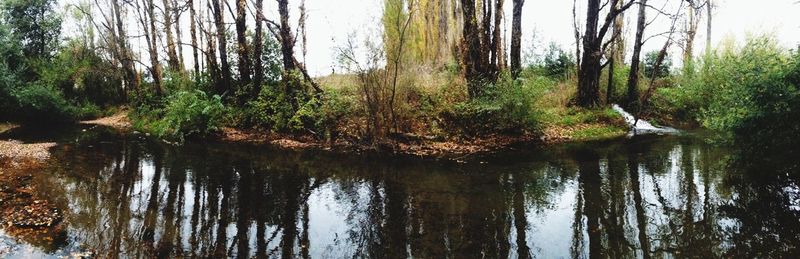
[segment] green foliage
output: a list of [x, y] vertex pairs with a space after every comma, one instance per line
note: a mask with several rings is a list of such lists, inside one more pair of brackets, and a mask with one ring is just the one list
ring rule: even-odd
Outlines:
[[[194, 136], [203, 136], [216, 132], [221, 129], [226, 109], [218, 95], [208, 96], [205, 92], [198, 90], [186, 90], [176, 92], [167, 98], [166, 102], [162, 108], [158, 101], [142, 102], [131, 115], [134, 127], [139, 130], [152, 133], [159, 137], [174, 139], [182, 141], [187, 137]], [[148, 99], [151, 97], [144, 97], [141, 99]]]
[[41, 83], [55, 87], [64, 93], [65, 97], [76, 102], [91, 103], [98, 106], [105, 106], [121, 103], [125, 98], [125, 93], [121, 87], [123, 78], [122, 72], [115, 66], [103, 58], [96, 52], [90, 49], [85, 43], [72, 40], [65, 47], [61, 48], [54, 58], [48, 61], [39, 60], [33, 62]]
[[800, 79], [799, 56], [780, 47], [773, 38], [763, 37], [750, 38], [743, 48], [729, 47], [720, 51], [703, 62], [703, 66], [693, 77], [681, 79], [681, 86], [661, 89], [658, 93], [654, 102], [656, 107], [660, 112], [672, 114], [679, 118], [689, 118], [699, 121], [705, 126], [723, 133], [735, 142], [739, 142], [753, 148], [762, 147], [786, 147], [797, 144], [797, 137], [800, 132], [800, 90]]
[[671, 57], [667, 54], [664, 59], [660, 66], [658, 67], [658, 71], [655, 71], [656, 67], [658, 61], [659, 51], [651, 51], [646, 54], [644, 61], [644, 72], [646, 77], [652, 77], [654, 72], [656, 73], [655, 76], [657, 78], [663, 78], [669, 76], [671, 72], [672, 62]]
[[2, 9], [3, 19], [10, 27], [13, 34], [20, 42], [26, 56], [30, 58], [39, 58], [48, 57], [55, 51], [58, 46], [58, 40], [61, 30], [61, 24], [62, 20], [58, 13], [54, 10], [56, 4], [56, 0], [5, 0], [2, 4]]
[[445, 110], [442, 115], [446, 122], [455, 130], [471, 135], [476, 135], [496, 133], [517, 134], [539, 130], [539, 117], [534, 105], [543, 88], [542, 84], [548, 84], [550, 80], [534, 78], [523, 83], [511, 80], [508, 76], [502, 76], [496, 84], [483, 86], [486, 92], [484, 96], [454, 105], [451, 109]]
[[39, 124], [65, 122], [71, 120], [74, 116], [74, 109], [58, 90], [46, 85], [36, 83], [12, 90], [12, 98], [17, 101], [12, 109], [11, 119], [31, 124]]
[[542, 66], [543, 66], [546, 75], [553, 78], [565, 78], [568, 74], [571, 71], [575, 68], [576, 64], [571, 55], [564, 51], [561, 47], [554, 43], [551, 43], [544, 57]]

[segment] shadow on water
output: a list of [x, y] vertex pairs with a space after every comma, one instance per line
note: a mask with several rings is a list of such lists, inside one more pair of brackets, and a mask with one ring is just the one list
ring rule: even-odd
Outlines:
[[800, 189], [795, 176], [776, 176], [772, 171], [740, 171], [730, 167], [731, 152], [684, 136], [649, 136], [620, 141], [568, 145], [495, 156], [465, 164], [409, 159], [377, 159], [373, 157], [312, 152], [291, 152], [262, 147], [215, 143], [191, 143], [181, 146], [168, 146], [134, 135], [122, 135], [103, 127], [80, 132], [81, 138], [55, 148], [47, 173], [53, 176], [46, 181], [51, 199], [67, 208], [70, 240], [64, 245], [65, 250], [83, 245], [102, 256], [143, 257], [289, 257], [470, 258], [480, 255], [492, 258], [571, 257], [590, 258], [667, 257], [783, 257], [800, 254]]

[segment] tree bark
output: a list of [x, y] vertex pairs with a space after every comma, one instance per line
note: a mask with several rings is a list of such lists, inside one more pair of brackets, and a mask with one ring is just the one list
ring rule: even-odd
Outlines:
[[162, 83], [162, 74], [161, 65], [158, 57], [157, 42], [157, 36], [155, 22], [155, 8], [153, 0], [143, 0], [146, 6], [147, 14], [146, 16], [148, 20], [148, 25], [144, 25], [145, 29], [149, 24], [149, 31], [144, 32], [148, 35], [147, 39], [149, 43], [148, 48], [151, 65], [150, 71], [153, 78], [154, 91], [157, 96], [161, 96], [163, 94]]
[[211, 0], [214, 19], [216, 28], [217, 42], [220, 60], [221, 80], [216, 85], [217, 93], [222, 95], [229, 89], [232, 77], [229, 62], [228, 64], [226, 31], [222, 9], [225, 7], [221, 5], [220, 0]]
[[476, 14], [475, 3], [473, 0], [461, 0], [462, 10], [464, 20], [463, 29], [462, 56], [463, 60], [462, 63], [468, 86], [468, 93], [471, 98], [478, 97], [481, 93], [481, 85], [483, 80], [485, 80], [483, 73], [484, 69], [481, 60], [481, 43]]
[[112, 0], [112, 7], [116, 21], [117, 32], [117, 43], [119, 50], [120, 60], [126, 75], [126, 86], [131, 89], [126, 90], [139, 90], [139, 82], [136, 71], [134, 66], [133, 59], [130, 49], [130, 47], [127, 42], [127, 35], [123, 23], [123, 18], [121, 15], [119, 0]]
[[198, 50], [199, 47], [197, 39], [197, 20], [196, 22], [197, 17], [196, 10], [194, 4], [194, 0], [188, 0], [187, 4], [189, 5], [190, 11], [190, 29], [192, 49], [193, 60], [194, 74], [194, 79], [199, 81], [200, 75], [199, 57]]
[[263, 35], [262, 20], [264, 19], [263, 14], [263, 0], [256, 0], [255, 5], [256, 11], [254, 43], [253, 41], [254, 49], [253, 55], [254, 63], [254, 71], [253, 84], [251, 88], [251, 95], [253, 96], [257, 95], [260, 91], [264, 73], [262, 61], [261, 57], [263, 52]]
[[611, 8], [605, 18], [604, 22], [601, 27], [599, 22], [601, 2], [600, 0], [588, 0], [587, 11], [586, 30], [583, 39], [583, 49], [582, 62], [580, 66], [577, 97], [576, 101], [577, 105], [584, 107], [593, 107], [598, 105], [600, 100], [599, 86], [603, 46], [603, 40], [612, 23], [616, 17], [632, 5], [632, 1], [619, 7], [618, 2], [623, 0], [611, 0], [609, 4]]
[[173, 33], [173, 8], [171, 5], [171, 0], [163, 0], [164, 10], [164, 26], [167, 48], [168, 62], [168, 66], [170, 71], [180, 71], [180, 62], [178, 58], [176, 50], [176, 46]]
[[707, 35], [706, 44], [706, 54], [707, 56], [711, 54], [712, 48], [712, 43], [711, 45], [712, 37], [712, 20], [713, 2], [712, 0], [708, 0], [707, 7], [706, 5], [707, 13], [707, 32], [706, 37]]
[[515, 79], [518, 77], [521, 70], [521, 54], [522, 14], [522, 8], [524, 4], [525, 0], [513, 0], [513, 15], [512, 22], [511, 49], [510, 57], [511, 61], [511, 71], [512, 75]]
[[246, 0], [237, 0], [237, 8], [236, 27], [238, 47], [238, 66], [241, 83], [243, 85], [249, 84], [251, 77], [251, 69], [250, 56], [247, 42], [246, 11]]
[[493, 68], [498, 72], [505, 69], [505, 65], [503, 44], [501, 30], [502, 26], [503, 12], [503, 8], [504, 0], [496, 0], [495, 5], [494, 26], [492, 34], [492, 47], [493, 53], [491, 59], [494, 64]]
[[634, 44], [634, 48], [633, 50], [629, 76], [627, 84], [627, 107], [629, 110], [636, 109], [639, 103], [639, 91], [638, 86], [640, 70], [640, 58], [643, 41], [643, 36], [647, 21], [646, 20], [646, 8], [647, 0], [641, 0], [639, 10], [637, 25], [637, 29]]
[[584, 107], [590, 107], [598, 104], [599, 96], [599, 79], [601, 56], [601, 44], [602, 38], [598, 34], [598, 29], [600, 6], [600, 0], [588, 0], [586, 27], [583, 40], [583, 47], [582, 62], [579, 77], [577, 104]]
[[[606, 92], [606, 103], [609, 104], [613, 101], [615, 89], [614, 79], [615, 73], [616, 63], [624, 60], [625, 52], [625, 41], [623, 36], [624, 32], [624, 13], [620, 13], [614, 20], [613, 24], [614, 36], [612, 52], [609, 58], [608, 80]], [[622, 8], [623, 3], [621, 0], [618, 4], [618, 8]]]
[[296, 67], [293, 61], [294, 53], [294, 40], [289, 22], [289, 17], [288, 0], [277, 0], [279, 5], [280, 25], [281, 47], [281, 51], [283, 56], [283, 60], [284, 70], [288, 72], [293, 71]]

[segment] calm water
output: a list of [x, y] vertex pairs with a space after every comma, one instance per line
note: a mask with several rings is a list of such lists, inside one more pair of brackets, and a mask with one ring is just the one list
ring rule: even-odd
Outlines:
[[78, 250], [93, 249], [99, 256], [146, 257], [220, 257], [405, 258], [485, 258], [528, 257], [549, 258], [752, 257], [791, 257], [800, 255], [800, 191], [797, 161], [770, 161], [762, 165], [742, 162], [736, 152], [711, 146], [691, 136], [654, 136], [592, 144], [568, 145], [475, 158], [466, 163], [357, 155], [339, 155], [323, 152], [290, 152], [261, 147], [214, 143], [191, 143], [181, 146], [164, 145], [135, 134], [123, 135], [108, 129], [98, 127], [55, 134], [36, 133], [17, 136], [30, 141], [52, 139], [65, 143], [55, 149], [43, 183], [52, 199], [68, 210], [68, 237], [55, 248], [21, 244], [11, 247], [5, 256], [56, 256]]

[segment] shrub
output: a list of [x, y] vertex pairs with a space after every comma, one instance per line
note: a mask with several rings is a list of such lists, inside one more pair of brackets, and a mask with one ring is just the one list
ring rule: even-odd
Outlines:
[[534, 108], [536, 98], [543, 89], [542, 84], [550, 81], [541, 79], [536, 79], [524, 82], [511, 80], [508, 76], [503, 76], [496, 84], [484, 86], [486, 94], [481, 97], [454, 105], [451, 109], [445, 110], [442, 115], [444, 119], [450, 126], [452, 130], [456, 130], [469, 135], [476, 135], [496, 133], [517, 134], [538, 130], [539, 122], [538, 114]]
[[58, 90], [51, 87], [36, 83], [12, 90], [12, 98], [16, 100], [16, 104], [13, 110], [12, 118], [25, 123], [36, 124], [66, 122], [74, 119], [74, 109]]
[[651, 51], [646, 54], [644, 61], [644, 72], [646, 77], [652, 77], [655, 71], [655, 78], [663, 78], [669, 76], [671, 71], [672, 63], [671, 57], [667, 54], [656, 72], [656, 64], [658, 61], [659, 51]]
[[169, 97], [163, 108], [159, 107], [158, 101], [137, 106], [137, 110], [131, 116], [135, 128], [143, 131], [152, 133], [160, 137], [174, 139], [183, 141], [186, 137], [208, 135], [221, 129], [224, 116], [226, 109], [218, 95], [208, 96], [205, 92], [198, 90], [188, 90], [186, 91], [178, 91]]

